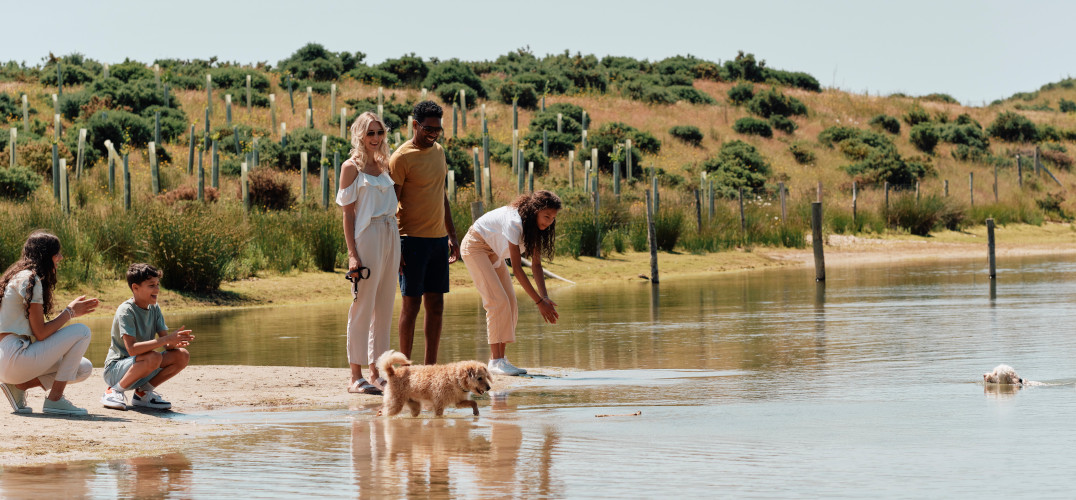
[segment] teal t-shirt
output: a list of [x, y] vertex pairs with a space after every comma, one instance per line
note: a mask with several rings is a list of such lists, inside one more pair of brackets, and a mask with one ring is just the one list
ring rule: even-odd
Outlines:
[[122, 335], [131, 335], [137, 343], [155, 339], [158, 331], [168, 330], [158, 304], [151, 304], [147, 309], [143, 309], [135, 304], [134, 299], [131, 298], [121, 304], [117, 309], [111, 328], [111, 345], [105, 363], [105, 368], [117, 361], [130, 356], [123, 341]]

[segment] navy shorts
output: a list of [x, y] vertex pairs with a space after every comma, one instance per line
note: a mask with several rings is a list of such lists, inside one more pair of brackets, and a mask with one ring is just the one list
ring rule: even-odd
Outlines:
[[400, 277], [400, 285], [402, 296], [419, 297], [426, 293], [447, 293], [449, 289], [449, 256], [448, 237], [430, 238], [401, 236], [401, 247], [402, 271]]

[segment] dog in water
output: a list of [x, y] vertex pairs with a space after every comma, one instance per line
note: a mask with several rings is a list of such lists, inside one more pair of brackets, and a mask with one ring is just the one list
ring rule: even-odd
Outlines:
[[994, 368], [992, 372], [983, 374], [983, 379], [984, 383], [1011, 385], [1022, 385], [1025, 383], [1025, 379], [1020, 378], [1012, 367], [1004, 364], [1001, 364]]
[[458, 408], [471, 407], [475, 416], [479, 415], [478, 404], [467, 396], [470, 391], [480, 395], [491, 390], [492, 379], [486, 364], [476, 361], [463, 361], [442, 365], [426, 365], [412, 366], [406, 356], [399, 352], [390, 350], [381, 355], [376, 363], [380, 373], [387, 381], [382, 408], [378, 415], [393, 416], [401, 412], [406, 404], [409, 408], [413, 417], [418, 416], [424, 402], [432, 407], [437, 416], [442, 416], [446, 406], [453, 405]]

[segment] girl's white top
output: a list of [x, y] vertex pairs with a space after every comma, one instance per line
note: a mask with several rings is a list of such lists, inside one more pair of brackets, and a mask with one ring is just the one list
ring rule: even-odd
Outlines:
[[522, 221], [517, 209], [510, 206], [504, 206], [486, 213], [474, 222], [473, 227], [477, 234], [481, 236], [499, 258], [494, 264], [494, 268], [499, 267], [505, 259], [509, 258], [509, 245], [519, 245], [522, 238]]
[[32, 274], [31, 270], [23, 270], [12, 277], [4, 291], [3, 299], [0, 303], [0, 333], [9, 332], [33, 338], [27, 314], [27, 302], [43, 304], [43, 288], [41, 279], [36, 280], [29, 297], [25, 296], [27, 282], [31, 279]]
[[368, 226], [372, 218], [387, 215], [395, 215], [398, 203], [393, 186], [394, 182], [385, 168], [380, 175], [374, 176], [364, 173], [360, 169], [354, 182], [349, 186], [338, 191], [335, 202], [342, 207], [355, 202], [355, 228], [354, 235], [357, 239], [362, 231]]

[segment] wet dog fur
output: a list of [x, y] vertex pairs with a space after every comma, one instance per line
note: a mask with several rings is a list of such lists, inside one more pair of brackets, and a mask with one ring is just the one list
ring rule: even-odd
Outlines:
[[1009, 365], [1001, 364], [994, 368], [992, 372], [983, 374], [983, 379], [984, 383], [1002, 384], [1011, 385], [1023, 385], [1025, 381], [1019, 377], [1013, 368]]
[[387, 351], [379, 357], [376, 363], [380, 373], [387, 379], [383, 405], [378, 415], [393, 416], [401, 412], [405, 405], [409, 407], [412, 416], [418, 416], [424, 402], [432, 407], [437, 416], [442, 416], [446, 406], [453, 405], [458, 408], [470, 407], [475, 415], [479, 415], [478, 404], [468, 398], [468, 392], [483, 394], [491, 389], [492, 378], [485, 363], [474, 361], [463, 361], [441, 365], [424, 365], [412, 366], [406, 356], [396, 351]]

